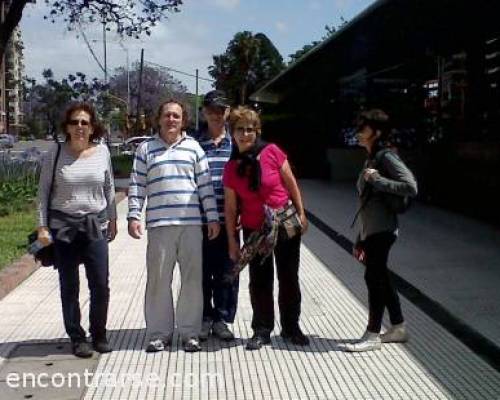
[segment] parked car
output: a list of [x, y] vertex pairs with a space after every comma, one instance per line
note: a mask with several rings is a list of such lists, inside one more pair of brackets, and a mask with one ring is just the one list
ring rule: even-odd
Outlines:
[[0, 148], [11, 149], [14, 145], [15, 140], [14, 137], [8, 134], [0, 134]]
[[146, 140], [151, 138], [151, 136], [134, 136], [136, 137], [131, 137], [125, 140], [123, 148], [122, 154], [134, 154], [137, 148], [140, 144]]

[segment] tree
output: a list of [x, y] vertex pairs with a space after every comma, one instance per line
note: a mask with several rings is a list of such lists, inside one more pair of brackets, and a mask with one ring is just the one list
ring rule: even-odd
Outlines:
[[[50, 10], [45, 19], [55, 22], [57, 18], [63, 18], [69, 30], [74, 30], [78, 25], [97, 22], [105, 24], [107, 31], [115, 30], [120, 35], [126, 35], [138, 38], [143, 33], [150, 35], [153, 27], [160, 21], [166, 18], [166, 12], [178, 12], [184, 0], [54, 0], [44, 0]], [[6, 47], [14, 29], [21, 21], [24, 8], [32, 0], [0, 0], [0, 5], [6, 5], [10, 3], [4, 22], [0, 23], [0, 64], [1, 64]]]
[[[143, 68], [143, 74], [141, 96], [141, 111], [145, 114], [150, 126], [153, 122], [157, 109], [161, 102], [173, 97], [183, 99], [187, 91], [186, 87], [165, 70], [145, 65]], [[128, 77], [127, 72], [124, 68], [117, 68], [114, 75], [109, 79], [109, 88], [112, 95], [109, 99], [110, 102], [122, 107], [126, 107], [126, 102], [120, 101], [115, 97], [128, 101], [128, 78], [130, 81], [130, 97], [129, 112], [135, 109], [137, 102], [139, 91], [138, 82], [139, 84], [140, 63], [134, 63]]]
[[29, 104], [29, 111], [27, 114], [27, 124], [30, 126], [43, 126], [46, 133], [55, 137], [62, 113], [70, 102], [75, 101], [90, 101], [96, 104], [102, 103], [100, 99], [106, 87], [96, 78], [88, 82], [84, 73], [71, 74], [60, 81], [54, 80], [54, 75], [51, 69], [45, 69], [42, 74], [45, 80], [43, 84], [36, 84], [35, 79], [25, 78], [24, 82], [26, 104]]
[[310, 43], [305, 45], [294, 53], [289, 55], [290, 60], [289, 65], [293, 64], [314, 48], [328, 39], [341, 28], [349, 22], [341, 16], [340, 19], [340, 23], [338, 27], [326, 25], [325, 26], [326, 33], [324, 35], [320, 40], [316, 40]]
[[215, 86], [219, 89], [225, 90], [229, 98], [235, 103], [245, 104], [247, 100], [248, 95], [257, 89], [259, 85], [270, 79], [282, 70], [284, 66], [282, 57], [271, 41], [263, 33], [258, 33], [254, 35], [250, 31], [237, 32], [234, 37], [229, 43], [225, 53], [213, 56], [213, 65], [209, 67], [209, 73], [215, 80]]

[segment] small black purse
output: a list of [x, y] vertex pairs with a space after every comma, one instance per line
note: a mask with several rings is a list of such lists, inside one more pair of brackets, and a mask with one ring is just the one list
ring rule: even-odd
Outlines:
[[[43, 247], [34, 254], [33, 255], [36, 261], [39, 262], [43, 266], [54, 266], [54, 244], [52, 243], [47, 246]], [[35, 230], [28, 235], [28, 241], [29, 245], [30, 245], [37, 240], [38, 234], [37, 230]]]
[[[54, 242], [44, 247], [39, 250], [33, 255], [36, 261], [40, 262], [42, 266], [54, 266]], [[58, 143], [58, 147], [53, 167], [51, 184], [50, 186], [48, 199], [47, 206], [49, 208], [51, 200], [56, 170], [57, 165], [61, 149], [61, 145], [62, 144]], [[37, 240], [38, 236], [38, 230], [36, 229], [28, 235], [28, 247]], [[49, 210], [47, 210], [47, 214], [49, 214]]]

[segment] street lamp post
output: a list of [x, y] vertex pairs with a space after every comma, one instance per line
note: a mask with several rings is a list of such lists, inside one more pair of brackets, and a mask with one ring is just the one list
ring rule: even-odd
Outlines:
[[[126, 62], [127, 82], [127, 101], [129, 105], [130, 103], [130, 77], [129, 58], [129, 53], [128, 48], [125, 47], [121, 41], [120, 40], [119, 44], [121, 48], [125, 51], [126, 55]], [[128, 111], [128, 107], [127, 105], [127, 109]]]

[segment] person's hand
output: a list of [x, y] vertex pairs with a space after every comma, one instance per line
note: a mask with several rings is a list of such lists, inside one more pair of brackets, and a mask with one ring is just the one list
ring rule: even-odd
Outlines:
[[116, 219], [112, 219], [114, 220], [110, 220], [108, 225], [107, 234], [108, 241], [110, 242], [114, 240], [117, 234], [117, 223]]
[[129, 235], [135, 239], [139, 239], [141, 238], [143, 234], [143, 230], [142, 225], [140, 221], [136, 219], [129, 219], [128, 224], [128, 231]]
[[219, 235], [220, 231], [220, 224], [217, 222], [211, 222], [207, 224], [207, 235], [209, 240], [213, 240], [214, 239]]
[[236, 241], [237, 240], [233, 238], [228, 241], [228, 250], [230, 259], [234, 262], [238, 261], [240, 257], [240, 248], [239, 243]]
[[353, 255], [358, 261], [363, 262], [365, 261], [365, 253], [361, 246], [357, 245], [356, 244], [353, 248]]
[[37, 235], [37, 239], [42, 245], [47, 246], [51, 244], [52, 242], [52, 238], [49, 230], [48, 227], [39, 227], [38, 230]]
[[305, 213], [301, 214], [299, 214], [299, 218], [302, 226], [301, 230], [301, 234], [303, 235], [307, 232], [308, 228], [308, 221], [306, 217]]
[[378, 175], [378, 170], [371, 168], [366, 168], [364, 171], [363, 177], [366, 182], [367, 182], [371, 181], [374, 177]]

